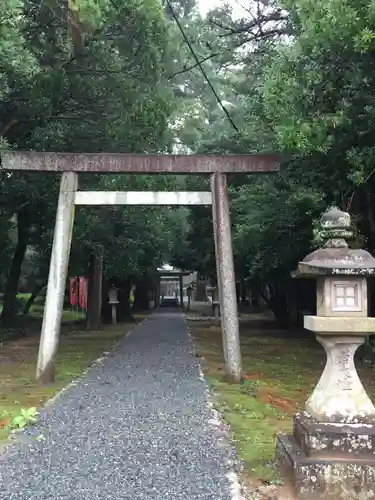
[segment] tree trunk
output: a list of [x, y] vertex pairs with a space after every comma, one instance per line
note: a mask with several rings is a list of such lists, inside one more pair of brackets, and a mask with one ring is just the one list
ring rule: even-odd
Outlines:
[[132, 311], [130, 303], [130, 294], [132, 286], [132, 282], [129, 280], [122, 282], [120, 282], [119, 287], [120, 289], [119, 294], [118, 317], [118, 321], [135, 321]]
[[242, 305], [246, 305], [248, 304], [247, 293], [247, 285], [245, 281], [243, 280], [241, 280], [241, 298], [240, 300]]
[[261, 295], [272, 312], [274, 316], [276, 321], [281, 327], [285, 328], [290, 325], [290, 317], [288, 308], [287, 295], [287, 291], [284, 286], [277, 283], [269, 284], [270, 297], [267, 296], [261, 288]]
[[88, 300], [87, 319], [86, 328], [89, 330], [96, 330], [100, 329], [101, 325], [102, 294], [102, 259], [93, 254], [90, 257], [88, 292]]
[[18, 286], [22, 267], [27, 247], [27, 242], [26, 229], [24, 221], [24, 216], [19, 213], [17, 225], [18, 237], [17, 245], [13, 256], [7, 280], [3, 301], [3, 308], [0, 319], [3, 326], [8, 326], [12, 324], [14, 320], [17, 311], [16, 310]]
[[375, 221], [373, 213], [372, 198], [372, 196], [369, 189], [367, 185], [364, 185], [364, 189], [366, 209], [367, 218], [369, 230], [369, 242], [372, 252], [375, 248]]
[[45, 282], [44, 284], [37, 286], [32, 292], [24, 307], [23, 311], [23, 315], [27, 315], [36, 299], [41, 292], [43, 290], [47, 287]]
[[235, 284], [236, 290], [237, 305], [239, 305], [241, 302], [242, 292], [241, 287], [241, 283], [237, 281], [236, 282]]
[[149, 301], [149, 291], [151, 287], [150, 279], [146, 276], [143, 276], [136, 281], [136, 285], [134, 298], [133, 311], [148, 311], [150, 306]]
[[[367, 184], [363, 186], [365, 197], [365, 202], [369, 233], [367, 244], [368, 242], [370, 252], [373, 253], [375, 248], [375, 220], [373, 210], [373, 203], [372, 194]], [[371, 279], [368, 283], [368, 305], [369, 315], [373, 316], [375, 312], [375, 294], [373, 293], [374, 287]]]
[[207, 288], [206, 281], [201, 281], [198, 276], [194, 300], [197, 302], [208, 302], [209, 300], [207, 294]]

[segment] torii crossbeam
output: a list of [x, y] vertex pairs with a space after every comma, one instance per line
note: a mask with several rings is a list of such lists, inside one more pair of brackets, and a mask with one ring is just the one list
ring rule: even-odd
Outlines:
[[68, 172], [117, 173], [133, 173], [144, 174], [159, 173], [182, 174], [211, 174], [216, 172], [227, 173], [267, 172], [276, 170], [279, 160], [277, 156], [273, 154], [249, 155], [228, 155], [224, 156], [210, 155], [141, 155], [120, 153], [114, 154], [109, 153], [91, 154], [84, 153], [16, 152], [10, 151], [2, 154], [3, 169], [10, 170]]
[[[62, 172], [50, 266], [46, 299], [37, 366], [37, 379], [44, 384], [54, 380], [55, 358], [58, 346], [72, 235], [75, 205], [91, 204], [100, 205], [126, 205], [133, 204], [156, 205], [212, 205], [214, 238], [223, 341], [223, 348], [227, 374], [235, 381], [241, 380], [241, 360], [235, 280], [231, 234], [231, 226], [226, 174], [273, 172], [278, 171], [279, 157], [274, 154], [246, 155], [148, 155], [100, 153], [96, 154], [75, 153], [26, 152], [9, 151], [1, 153], [2, 169], [8, 171]], [[139, 197], [133, 192], [103, 192], [87, 193], [78, 191], [78, 172], [108, 174], [112, 173], [155, 174], [211, 174], [211, 192], [176, 192], [142, 193]]]

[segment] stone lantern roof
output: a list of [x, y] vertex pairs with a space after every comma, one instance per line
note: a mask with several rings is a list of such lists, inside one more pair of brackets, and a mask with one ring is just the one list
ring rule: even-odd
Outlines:
[[325, 212], [321, 218], [320, 224], [321, 228], [320, 234], [325, 241], [323, 247], [309, 254], [299, 263], [298, 268], [295, 274], [296, 277], [312, 277], [332, 275], [347, 275], [366, 276], [375, 275], [375, 260], [369, 252], [361, 249], [349, 249], [346, 239], [350, 239], [353, 235], [350, 216], [348, 213], [341, 211], [336, 207], [332, 207]]

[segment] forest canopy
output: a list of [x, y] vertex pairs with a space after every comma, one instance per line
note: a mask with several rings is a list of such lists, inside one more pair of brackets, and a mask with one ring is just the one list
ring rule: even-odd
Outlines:
[[[374, 188], [375, 128], [375, 3], [371, 0], [346, 0], [246, 1], [236, 4], [236, 17], [230, 5], [224, 5], [202, 16], [194, 0], [167, 1], [149, 0], [72, 0], [63, 3], [57, 0], [5, 0], [0, 4], [0, 149], [76, 152], [198, 153], [241, 154], [274, 151], [286, 154], [278, 174], [230, 178], [231, 215], [237, 280], [269, 287], [271, 307], [278, 303], [277, 314], [288, 315], [286, 298], [292, 269], [315, 245], [313, 228], [323, 210], [333, 204], [351, 212], [356, 228], [356, 241], [373, 253], [375, 249]], [[184, 269], [193, 269], [215, 282], [215, 272], [211, 215], [209, 209], [123, 208], [78, 209], [69, 272], [87, 274], [88, 254], [103, 254], [105, 277], [117, 276], [130, 285], [151, 274], [166, 260]], [[4, 299], [1, 321], [11, 324], [17, 312], [16, 297], [21, 286], [31, 292], [46, 283], [59, 181], [58, 176], [14, 173], [10, 175], [2, 170], [0, 204], [0, 286]], [[80, 188], [125, 190], [205, 189], [207, 180], [197, 177], [156, 176], [81, 176]]]

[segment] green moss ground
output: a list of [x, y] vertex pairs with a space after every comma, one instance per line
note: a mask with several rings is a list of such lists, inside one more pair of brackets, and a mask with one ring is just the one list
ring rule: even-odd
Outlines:
[[[223, 357], [221, 345], [221, 332], [219, 326], [208, 326], [207, 323], [194, 321], [190, 325], [195, 340], [197, 353], [202, 358], [202, 367], [215, 395], [217, 408], [222, 411], [226, 420], [230, 424], [239, 454], [246, 466], [248, 475], [264, 482], [278, 482], [279, 478], [273, 462], [275, 449], [275, 437], [277, 432], [290, 432], [292, 428], [292, 415], [297, 411], [303, 409], [306, 400], [320, 378], [325, 362], [325, 354], [322, 347], [316, 342], [312, 334], [301, 338], [289, 338], [271, 327], [267, 329], [251, 326], [251, 322], [241, 327], [241, 342], [244, 378], [244, 385], [229, 384], [225, 379]], [[359, 371], [364, 385], [370, 396], [375, 397], [375, 387], [374, 368], [369, 366], [360, 366]]]

